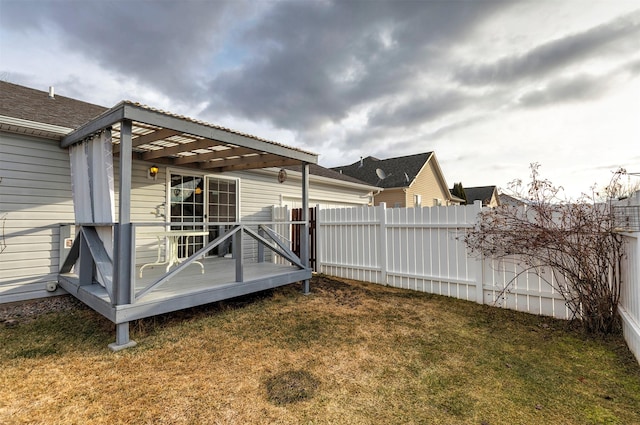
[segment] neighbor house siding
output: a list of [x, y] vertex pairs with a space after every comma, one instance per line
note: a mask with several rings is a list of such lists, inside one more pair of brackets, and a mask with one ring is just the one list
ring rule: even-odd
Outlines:
[[0, 254], [0, 302], [14, 301], [48, 295], [45, 287], [48, 282], [56, 282], [59, 265], [59, 237], [60, 223], [69, 223], [74, 221], [73, 205], [71, 199], [71, 183], [67, 150], [60, 149], [57, 142], [0, 132], [0, 217], [4, 250]]
[[495, 207], [499, 206], [499, 200], [498, 196], [497, 191], [494, 191], [491, 198], [490, 202], [488, 206], [491, 207]]
[[420, 205], [424, 207], [434, 206], [434, 199], [440, 199], [443, 205], [447, 205], [448, 196], [445, 190], [448, 192], [448, 188], [442, 186], [436, 172], [435, 167], [432, 161], [429, 160], [407, 190], [407, 207], [415, 207], [414, 200], [416, 194], [421, 195], [422, 200]]
[[375, 196], [375, 206], [379, 205], [384, 202], [388, 208], [401, 207], [406, 207], [406, 195], [403, 188], [387, 188]]
[[407, 208], [415, 207], [415, 195], [421, 195], [421, 206], [425, 207], [434, 206], [434, 200], [437, 199], [441, 201], [443, 205], [447, 205], [448, 197], [448, 189], [442, 184], [437, 172], [436, 167], [432, 161], [428, 161], [408, 187], [402, 188], [387, 188], [382, 192], [375, 196], [375, 206], [379, 205], [384, 202], [388, 208], [392, 208], [396, 207]]

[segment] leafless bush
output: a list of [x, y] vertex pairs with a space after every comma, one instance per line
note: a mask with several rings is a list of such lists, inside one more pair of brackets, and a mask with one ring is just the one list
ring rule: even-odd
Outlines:
[[[561, 199], [562, 188], [554, 186], [550, 181], [540, 178], [538, 164], [531, 164], [531, 182], [524, 186], [521, 181], [513, 181], [509, 188], [525, 203], [522, 207], [505, 206], [483, 210], [477, 224], [465, 237], [465, 242], [474, 252], [497, 259], [516, 258], [526, 270], [531, 270], [551, 284], [562, 295], [575, 318], [579, 319], [585, 330], [591, 333], [610, 333], [617, 329], [621, 276], [621, 261], [623, 257], [623, 241], [621, 236], [614, 231], [613, 209], [609, 202], [597, 202], [604, 197], [592, 190], [592, 195], [584, 195], [574, 203]], [[604, 196], [609, 200], [624, 173], [622, 169], [615, 172]], [[551, 268], [562, 279], [548, 279], [539, 272], [545, 266]]]

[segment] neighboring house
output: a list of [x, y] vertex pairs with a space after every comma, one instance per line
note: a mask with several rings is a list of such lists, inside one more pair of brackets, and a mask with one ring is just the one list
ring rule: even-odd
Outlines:
[[525, 204], [526, 203], [521, 200], [506, 194], [502, 193], [500, 193], [498, 197], [499, 197], [499, 205], [517, 206], [515, 207], [520, 206]]
[[429, 152], [412, 155], [385, 159], [383, 160], [369, 156], [349, 165], [333, 167], [334, 170], [380, 188], [380, 192], [375, 194], [374, 204], [386, 203], [387, 207], [418, 207], [422, 206], [455, 205], [459, 204], [460, 200], [452, 196], [448, 189], [447, 184], [434, 152]]
[[468, 205], [472, 205], [476, 201], [482, 201], [482, 206], [495, 207], [500, 205], [500, 201], [498, 191], [496, 186], [484, 186], [482, 187], [464, 187], [464, 189]]
[[[299, 281], [307, 283], [311, 273], [303, 258], [291, 257], [286, 244], [265, 249], [262, 223], [272, 223], [274, 207], [286, 205], [360, 206], [370, 204], [375, 187], [317, 166], [317, 155], [252, 136], [130, 102], [122, 102], [110, 109], [62, 96], [0, 81], [0, 303], [30, 299], [64, 293], [61, 286], [117, 324], [117, 348], [128, 345], [128, 321]], [[182, 269], [175, 275], [161, 277], [152, 287], [127, 300], [134, 292], [125, 285], [139, 287], [165, 268], [151, 265], [138, 282], [126, 270], [156, 261], [163, 231], [181, 231], [196, 230], [201, 233], [181, 240], [172, 257], [181, 257], [186, 266], [194, 264], [208, 270], [225, 246], [218, 241], [233, 242], [235, 264], [200, 278], [180, 278]], [[112, 220], [95, 219], [99, 188], [92, 186], [112, 169], [111, 209], [115, 208]], [[95, 135], [105, 136], [114, 161], [95, 161]], [[71, 175], [70, 151], [76, 150], [85, 163], [86, 180]], [[87, 199], [94, 219], [79, 220], [77, 214]], [[269, 271], [269, 264], [276, 267], [273, 251], [281, 258], [292, 258], [291, 264]], [[130, 238], [132, 242], [129, 256], [113, 246]], [[260, 272], [251, 276], [249, 265]], [[86, 188], [88, 196], [76, 196]], [[126, 230], [131, 222], [133, 235]], [[195, 254], [212, 246], [205, 254]], [[182, 279], [189, 285], [178, 286]]]

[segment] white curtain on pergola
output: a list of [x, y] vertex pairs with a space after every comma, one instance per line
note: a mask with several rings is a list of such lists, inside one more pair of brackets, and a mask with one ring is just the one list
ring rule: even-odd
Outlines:
[[[99, 226], [103, 224], [109, 224], [115, 222], [114, 181], [112, 143], [110, 130], [106, 129], [79, 143], [69, 147], [72, 183], [72, 190], [75, 218], [76, 224], [96, 224], [96, 230], [109, 256], [113, 261], [113, 226]], [[98, 281], [104, 285], [102, 277], [98, 275]]]

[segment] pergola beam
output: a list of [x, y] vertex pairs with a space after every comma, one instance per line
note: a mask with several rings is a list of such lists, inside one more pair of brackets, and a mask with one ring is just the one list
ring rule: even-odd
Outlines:
[[212, 171], [218, 172], [222, 172], [241, 171], [250, 169], [263, 168], [281, 167], [293, 165], [298, 165], [299, 161], [294, 160], [280, 157], [272, 157], [270, 158], [262, 158], [259, 160], [252, 162], [242, 162], [238, 164], [229, 166], [224, 164], [223, 163], [221, 167], [212, 169]]
[[200, 164], [200, 169], [205, 170], [209, 170], [218, 172], [250, 170], [250, 169], [259, 168], [282, 167], [286, 165], [292, 165], [299, 164], [300, 162], [289, 158], [285, 158], [275, 155], [262, 154], [258, 155], [244, 156], [243, 157], [217, 161], [213, 161], [205, 164]]
[[107, 111], [102, 115], [80, 127], [66, 136], [61, 140], [60, 147], [65, 148], [82, 141], [90, 135], [109, 127], [123, 120], [125, 113], [124, 104], [122, 103], [117, 106]]
[[[233, 148], [214, 151], [203, 153], [197, 153], [193, 155], [186, 156], [182, 156], [173, 160], [173, 165], [179, 165], [197, 162], [204, 162], [216, 159], [237, 157], [255, 152], [254, 149], [237, 147], [239, 148]], [[188, 148], [188, 145], [184, 146]]]

